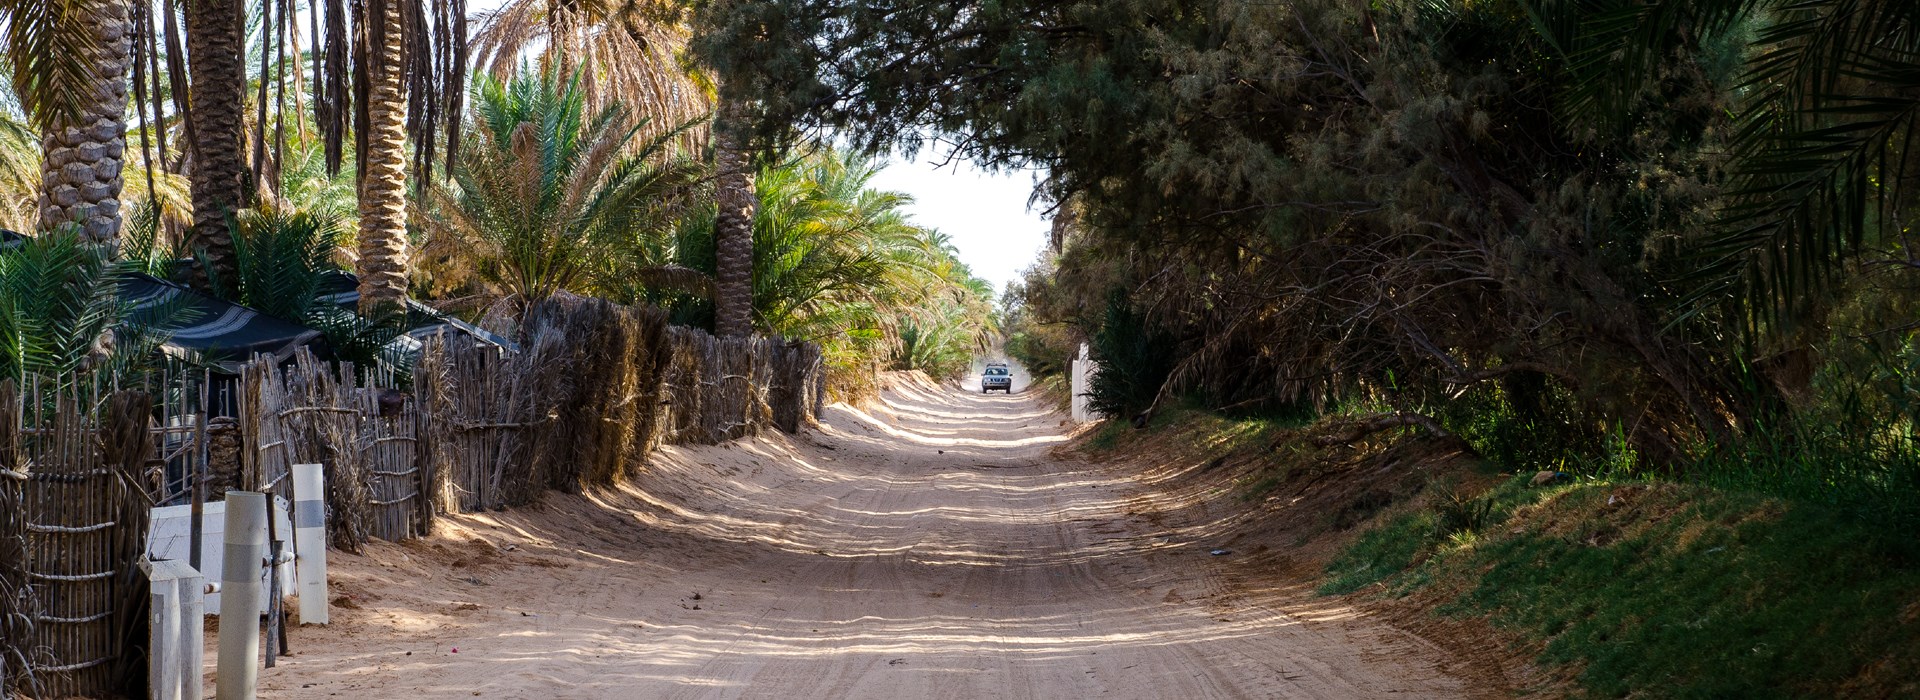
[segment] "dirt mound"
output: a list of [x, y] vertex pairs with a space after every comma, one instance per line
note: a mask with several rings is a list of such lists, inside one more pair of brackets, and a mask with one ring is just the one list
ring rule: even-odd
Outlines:
[[880, 386], [883, 392], [908, 396], [924, 400], [948, 389], [943, 384], [920, 370], [906, 370], [902, 371], [887, 371], [880, 374]]
[[1280, 590], [1296, 605], [1338, 611], [1368, 610], [1415, 634], [1421, 642], [1448, 651], [1447, 671], [1471, 679], [1469, 686], [1491, 696], [1538, 682], [1526, 654], [1486, 640], [1503, 638], [1481, 620], [1435, 620], [1422, 608], [1359, 596], [1320, 597], [1314, 590], [1334, 556], [1369, 526], [1395, 514], [1424, 506], [1444, 492], [1478, 493], [1499, 479], [1481, 469], [1480, 461], [1468, 445], [1455, 437], [1434, 437], [1404, 430], [1355, 433], [1353, 421], [1331, 421], [1300, 428], [1252, 427], [1199, 413], [1163, 419], [1164, 427], [1143, 431], [1107, 427], [1068, 448], [1076, 453], [1136, 474], [1154, 488], [1132, 508], [1141, 516], [1190, 540], [1227, 553], [1227, 577], [1238, 590]]

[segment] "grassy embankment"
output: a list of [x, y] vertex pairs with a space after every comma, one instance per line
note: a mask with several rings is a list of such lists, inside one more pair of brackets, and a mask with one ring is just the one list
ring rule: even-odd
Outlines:
[[[1388, 488], [1393, 501], [1382, 504], [1379, 489], [1348, 488], [1368, 500], [1347, 505], [1321, 499], [1323, 524], [1297, 536], [1303, 548], [1334, 552], [1322, 565], [1321, 594], [1430, 610], [1433, 616], [1485, 617], [1517, 654], [1528, 656], [1574, 692], [1599, 697], [1765, 698], [1770, 697], [1920, 697], [1920, 534], [1850, 506], [1763, 495], [1731, 486], [1654, 480], [1580, 477], [1550, 486], [1532, 486], [1533, 470], [1507, 475], [1483, 461], [1465, 460], [1450, 467], [1411, 471], [1415, 485]], [[1222, 453], [1201, 458], [1259, 461], [1233, 478], [1241, 499], [1276, 510], [1287, 500], [1269, 497], [1309, 478], [1303, 464], [1328, 460], [1312, 438], [1337, 430], [1337, 419], [1306, 426], [1297, 419], [1227, 419], [1191, 411], [1159, 418], [1148, 432], [1179, 433], [1177, 444]], [[1091, 451], [1137, 449], [1130, 431], [1116, 423], [1096, 432], [1086, 444]], [[1377, 434], [1346, 450], [1375, 455], [1424, 439], [1405, 431]], [[1349, 470], [1349, 479], [1374, 479], [1379, 470]], [[1304, 546], [1313, 539], [1335, 538], [1331, 548]], [[1346, 527], [1359, 508], [1358, 527]]]

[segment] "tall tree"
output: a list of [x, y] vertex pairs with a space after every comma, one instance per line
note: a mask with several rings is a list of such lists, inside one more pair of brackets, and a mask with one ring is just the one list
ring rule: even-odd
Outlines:
[[715, 199], [718, 209], [715, 227], [716, 276], [715, 283], [715, 334], [723, 336], [749, 335], [752, 331], [753, 285], [753, 229], [755, 198], [749, 154], [744, 149], [744, 126], [740, 119], [741, 111], [729, 104], [715, 135]]
[[679, 143], [690, 148], [703, 147], [707, 134], [703, 124], [690, 129], [682, 126], [708, 115], [712, 103], [706, 81], [683, 60], [690, 33], [683, 17], [684, 4], [673, 0], [508, 0], [496, 11], [483, 15], [482, 25], [473, 39], [474, 63], [503, 81], [530, 67], [526, 57], [537, 54], [539, 66], [564, 80], [576, 80], [590, 112], [615, 101], [646, 121], [639, 135], [642, 142], [659, 133], [680, 132]]
[[460, 111], [467, 79], [465, 0], [373, 0], [352, 4], [351, 21], [345, 3], [333, 0], [326, 4], [322, 74], [315, 82], [315, 110], [327, 147], [328, 171], [338, 172], [349, 122], [355, 139], [360, 223], [357, 266], [362, 309], [369, 311], [402, 303], [407, 295], [411, 253], [407, 227], [408, 143], [413, 145], [411, 169], [423, 189], [432, 176], [436, 148], [444, 143], [449, 154], [458, 152]]
[[192, 89], [187, 116], [192, 128], [193, 150], [191, 182], [194, 213], [191, 237], [219, 279], [231, 281], [235, 272], [234, 245], [227, 220], [244, 205], [249, 187], [248, 169], [243, 156], [244, 133], [245, 77], [244, 59], [246, 10], [242, 0], [187, 0], [185, 7], [187, 48]]
[[126, 145], [124, 122], [131, 57], [132, 29], [126, 0], [72, 0], [65, 2], [6, 0], [0, 7], [7, 29], [7, 57], [12, 66], [15, 92], [42, 135], [43, 160], [40, 224], [43, 229], [77, 222], [86, 241], [110, 246], [117, 242], [120, 229], [120, 196]]
[[[519, 69], [526, 48], [543, 41], [542, 63], [565, 77], [577, 77], [591, 103], [618, 101], [654, 123], [654, 129], [675, 128], [711, 105], [709, 77], [683, 63], [681, 56], [689, 38], [688, 11], [697, 3], [672, 0], [514, 0], [492, 16], [476, 40], [481, 62], [503, 77]], [[716, 224], [715, 332], [722, 335], [744, 335], [752, 332], [752, 291], [754, 198], [751, 160], [744, 149], [747, 132], [741, 119], [748, 114], [722, 101], [713, 135], [716, 198], [719, 214]], [[688, 129], [686, 140], [697, 145], [700, 131]]]
[[402, 3], [392, 0], [370, 3], [370, 25], [378, 29], [362, 55], [371, 58], [364, 67], [366, 123], [360, 136], [359, 162], [361, 166], [360, 201], [361, 230], [358, 238], [360, 303], [363, 310], [405, 301], [410, 251], [406, 228], [406, 154], [407, 87], [405, 76], [406, 45], [403, 40]]
[[[502, 82], [483, 76], [478, 79], [469, 136], [450, 172], [457, 187], [435, 188], [433, 206], [424, 223], [430, 234], [425, 252], [430, 260], [466, 259], [478, 281], [464, 291], [529, 305], [561, 291], [600, 292], [592, 286], [617, 275], [619, 287], [705, 294], [710, 283], [706, 275], [663, 261], [644, 261], [622, 254], [666, 233], [681, 202], [690, 199], [705, 170], [689, 158], [668, 157], [668, 145], [680, 132], [665, 131], [643, 140], [635, 136], [647, 128], [616, 103], [590, 111], [577, 80], [561, 82], [548, 70]], [[435, 284], [460, 283], [464, 270], [452, 266], [435, 275]]]

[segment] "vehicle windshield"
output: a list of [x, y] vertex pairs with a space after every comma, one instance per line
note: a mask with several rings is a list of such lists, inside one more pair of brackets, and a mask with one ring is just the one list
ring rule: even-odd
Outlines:
[[1008, 374], [1008, 369], [995, 367], [993, 368], [988, 368], [984, 371], [986, 376], [1004, 376]]

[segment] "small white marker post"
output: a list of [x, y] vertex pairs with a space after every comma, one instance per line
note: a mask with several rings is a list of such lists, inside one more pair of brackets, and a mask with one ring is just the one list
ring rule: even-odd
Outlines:
[[155, 700], [200, 700], [202, 696], [201, 678], [203, 658], [202, 639], [204, 584], [201, 575], [183, 561], [172, 560], [152, 561], [143, 555], [138, 564], [147, 575], [151, 585], [149, 676], [150, 699]]
[[327, 569], [324, 476], [323, 466], [319, 464], [294, 464], [292, 468], [295, 501], [293, 511], [298, 603], [301, 624], [328, 624]]
[[267, 548], [267, 514], [266, 495], [258, 492], [230, 491], [226, 494], [222, 586], [219, 625], [216, 691], [219, 700], [255, 700], [260, 648], [260, 600], [261, 574], [266, 564]]

